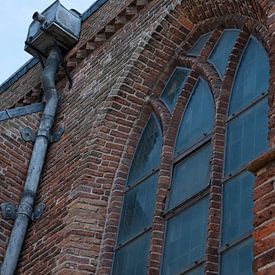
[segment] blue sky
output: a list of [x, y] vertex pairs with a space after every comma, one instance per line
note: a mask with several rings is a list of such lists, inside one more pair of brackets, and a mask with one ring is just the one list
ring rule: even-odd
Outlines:
[[[32, 16], [35, 11], [41, 12], [51, 4], [55, 0], [1, 0], [0, 19], [0, 33], [1, 37], [0, 48], [0, 84], [2, 83], [10, 76], [27, 61], [32, 57], [24, 51], [24, 44], [29, 26], [32, 21]], [[65, 7], [69, 9], [73, 8], [82, 13], [92, 5], [97, 0], [59, 0]]]

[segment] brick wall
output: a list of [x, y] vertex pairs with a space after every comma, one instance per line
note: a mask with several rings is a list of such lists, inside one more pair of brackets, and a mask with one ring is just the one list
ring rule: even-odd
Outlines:
[[[27, 143], [21, 138], [20, 129], [23, 128], [28, 127], [32, 129], [36, 129], [40, 118], [39, 114], [34, 114], [23, 117], [0, 122], [0, 188], [0, 199], [1, 203], [6, 202], [11, 202], [18, 205], [23, 188], [24, 180], [26, 176], [29, 160], [31, 155], [32, 147], [32, 143]], [[1, 218], [0, 223], [0, 257], [2, 259], [5, 252], [8, 238], [9, 237], [12, 224], [11, 220], [5, 220]]]
[[[230, 87], [244, 41], [251, 32], [261, 41], [269, 53], [271, 62], [270, 99], [270, 147], [274, 147], [274, 122], [273, 115], [275, 72], [275, 24], [275, 9], [273, 1], [201, 1], [197, 0], [183, 1], [170, 0], [140, 1], [109, 1], [83, 23], [81, 40], [65, 58], [75, 85], [70, 89], [62, 71], [58, 75], [58, 88], [61, 99], [55, 127], [65, 126], [65, 132], [60, 141], [51, 145], [46, 162], [37, 200], [45, 203], [47, 208], [41, 219], [31, 223], [18, 268], [18, 274], [110, 274], [124, 188], [130, 163], [142, 129], [151, 112], [155, 111], [163, 126], [163, 149], [152, 234], [148, 274], [159, 274], [165, 222], [162, 215], [170, 181], [174, 140], [183, 109], [197, 77], [201, 75], [208, 80], [214, 93], [219, 120], [216, 125], [213, 140], [213, 164], [211, 172], [210, 207], [207, 254], [205, 266], [206, 274], [217, 274], [218, 266], [217, 250], [219, 245], [220, 219], [221, 176], [224, 145], [224, 122]], [[10, 200], [17, 203], [19, 199], [32, 147], [20, 139], [19, 129], [26, 126], [36, 128], [39, 116], [33, 115], [0, 123], [1, 135], [0, 177], [1, 183], [0, 203]], [[255, 262], [254, 269], [256, 274], [272, 274], [274, 259], [274, 241], [270, 232], [274, 231], [273, 217], [274, 201], [271, 194], [267, 202], [265, 194], [274, 190], [272, 163], [265, 162], [265, 166], [258, 171], [255, 187]], [[239, 45], [235, 50], [223, 82], [204, 62], [210, 53], [211, 45], [215, 43], [224, 28], [242, 28]], [[0, 110], [40, 101], [40, 71], [37, 64], [0, 96]], [[177, 64], [193, 68], [187, 82], [186, 94], [181, 96], [172, 116], [158, 98], [169, 76]], [[198, 60], [182, 57], [200, 35], [216, 28]], [[11, 224], [1, 218], [0, 245], [0, 255], [2, 259]]]

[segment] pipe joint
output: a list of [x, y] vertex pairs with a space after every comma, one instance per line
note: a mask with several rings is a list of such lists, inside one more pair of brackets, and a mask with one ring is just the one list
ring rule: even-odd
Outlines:
[[21, 202], [18, 207], [17, 212], [17, 216], [20, 215], [25, 215], [30, 219], [32, 219], [33, 208], [32, 205], [29, 204], [25, 202]]
[[50, 143], [51, 141], [51, 135], [47, 129], [39, 129], [37, 133], [37, 137], [45, 137]]

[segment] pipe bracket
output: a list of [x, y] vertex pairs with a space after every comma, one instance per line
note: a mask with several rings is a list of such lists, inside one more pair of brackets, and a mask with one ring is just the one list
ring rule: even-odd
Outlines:
[[20, 204], [18, 208], [12, 203], [10, 202], [5, 202], [7, 203], [2, 203], [1, 206], [2, 215], [5, 220], [9, 220], [10, 219], [15, 220], [18, 214], [23, 214], [27, 216], [32, 220], [34, 221], [40, 219], [40, 218], [43, 214], [45, 210], [46, 206], [44, 203], [39, 203], [34, 209], [34, 211], [32, 211], [32, 207], [28, 204]]
[[40, 219], [40, 218], [43, 214], [45, 210], [46, 206], [44, 203], [39, 203], [35, 208], [32, 214], [32, 217], [31, 217], [33, 221], [36, 220]]
[[35, 140], [35, 135], [33, 131], [34, 130], [32, 130], [29, 128], [22, 128], [20, 131], [22, 139], [27, 142], [32, 141], [30, 142], [34, 142]]
[[2, 215], [5, 220], [11, 219], [15, 219], [16, 217], [17, 208], [16, 207], [13, 203], [9, 202], [5, 202], [7, 203], [2, 203], [1, 206]]
[[[38, 136], [42, 136], [47, 138], [50, 143], [59, 141], [61, 138], [61, 137], [65, 131], [66, 130], [62, 127], [61, 126], [56, 132], [51, 135], [49, 134], [47, 130], [38, 130], [37, 135]], [[29, 128], [22, 128], [20, 131], [22, 139], [27, 142], [35, 142], [36, 136], [34, 132]]]
[[51, 142], [56, 142], [60, 140], [61, 138], [61, 137], [65, 131], [66, 130], [62, 127], [60, 128], [53, 134], [52, 134], [51, 138]]

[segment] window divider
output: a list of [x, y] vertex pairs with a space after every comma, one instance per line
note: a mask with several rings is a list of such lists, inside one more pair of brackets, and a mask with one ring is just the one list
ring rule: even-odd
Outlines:
[[247, 164], [245, 165], [244, 165], [240, 168], [239, 169], [234, 171], [234, 172], [227, 175], [228, 176], [223, 177], [221, 181], [222, 183], [223, 184], [235, 177], [236, 177], [242, 173], [248, 171], [246, 172], [250, 172], [245, 168], [247, 168]]
[[209, 142], [211, 141], [212, 137], [212, 132], [209, 134], [208, 134], [201, 139], [193, 145], [181, 153], [177, 154], [173, 161], [173, 165], [175, 165], [183, 159], [196, 152]]
[[226, 125], [228, 123], [246, 111], [254, 105], [255, 105], [268, 95], [268, 93], [266, 92], [262, 92], [262, 94], [256, 98], [251, 102], [236, 113], [231, 114], [226, 121]]
[[236, 239], [230, 243], [228, 243], [220, 247], [219, 252], [219, 254], [221, 254], [233, 247], [246, 240], [251, 237], [252, 237], [252, 234], [253, 230], [250, 230], [250, 231], [242, 235], [237, 239]]
[[185, 200], [176, 206], [164, 213], [163, 214], [162, 216], [167, 220], [174, 216], [180, 212], [186, 209], [200, 200], [206, 196], [209, 195], [210, 191], [210, 184], [208, 184], [205, 188], [200, 191], [189, 198]]
[[191, 265], [186, 269], [182, 272], [181, 271], [180, 275], [183, 275], [190, 271], [191, 271], [201, 265], [205, 262], [205, 259], [199, 261], [197, 261], [193, 264]]
[[120, 244], [117, 244], [114, 249], [114, 252], [120, 249], [128, 244], [132, 242], [138, 238], [152, 229], [152, 226], [149, 226], [149, 227], [142, 229], [144, 230], [138, 233], [128, 240], [125, 241]]
[[140, 184], [146, 180], [154, 174], [158, 172], [159, 170], [159, 168], [155, 168], [153, 169], [148, 173], [132, 185], [128, 186], [125, 187], [124, 194], [125, 194]]

